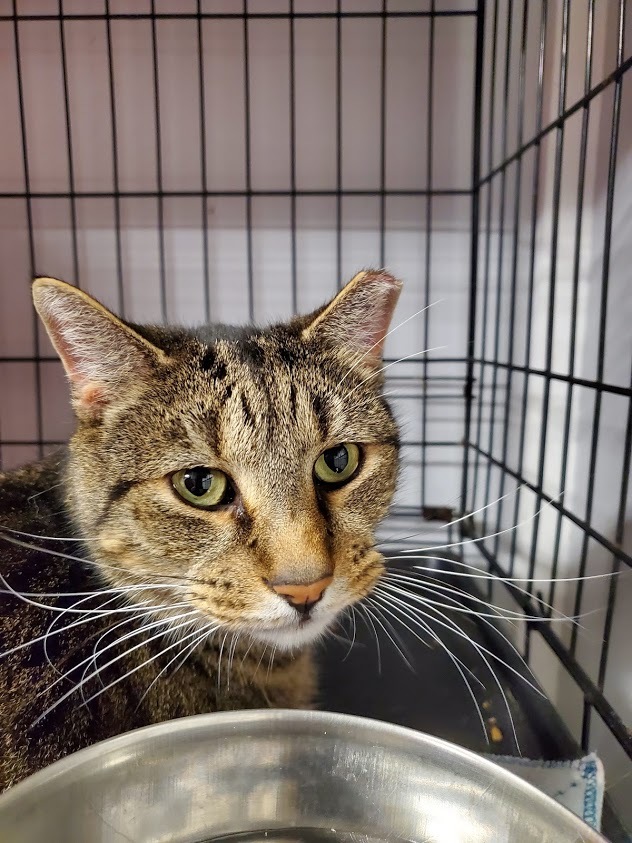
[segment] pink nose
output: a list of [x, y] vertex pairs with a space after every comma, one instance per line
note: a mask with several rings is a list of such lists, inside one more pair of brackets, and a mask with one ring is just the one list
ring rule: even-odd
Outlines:
[[298, 608], [308, 609], [321, 599], [326, 589], [333, 582], [333, 576], [327, 576], [317, 581], [307, 584], [298, 584], [273, 582], [269, 584], [274, 591], [285, 599], [292, 605]]

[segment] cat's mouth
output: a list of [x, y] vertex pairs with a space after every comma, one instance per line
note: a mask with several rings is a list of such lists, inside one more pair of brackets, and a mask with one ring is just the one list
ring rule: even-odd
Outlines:
[[292, 650], [309, 644], [321, 637], [334, 620], [335, 614], [327, 612], [319, 615], [308, 614], [302, 615], [297, 614], [296, 618], [279, 620], [277, 623], [266, 626], [259, 626], [252, 630], [253, 636], [266, 644], [271, 644], [285, 650]]

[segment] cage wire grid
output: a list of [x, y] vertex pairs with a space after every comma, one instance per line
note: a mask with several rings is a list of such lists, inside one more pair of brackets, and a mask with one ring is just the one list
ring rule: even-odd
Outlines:
[[[0, 218], [3, 256], [0, 325], [0, 456], [5, 468], [42, 455], [65, 440], [70, 426], [60, 365], [31, 311], [26, 278], [45, 273], [61, 276], [95, 294], [128, 319], [143, 321], [264, 321], [316, 307], [361, 265], [385, 264], [408, 281], [395, 324], [426, 308], [388, 339], [386, 387], [403, 427], [403, 480], [383, 534], [397, 538], [424, 529], [424, 543], [446, 540], [437, 523], [471, 511], [478, 515], [460, 522], [460, 560], [499, 576], [523, 577], [523, 591], [488, 579], [484, 596], [534, 617], [516, 631], [519, 646], [561, 716], [557, 725], [585, 750], [599, 747], [619, 813], [629, 816], [632, 677], [626, 645], [626, 616], [632, 606], [629, 484], [632, 437], [630, 246], [625, 232], [626, 196], [632, 195], [631, 15], [626, 0], [448, 2], [444, 0], [261, 0], [248, 2], [145, 0], [13, 0], [0, 5], [0, 38], [7, 65], [0, 84], [3, 119]], [[561, 628], [550, 620], [551, 608], [583, 617], [581, 627]], [[414, 535], [399, 545], [409, 551], [421, 541]], [[582, 583], [573, 577], [612, 575]]]

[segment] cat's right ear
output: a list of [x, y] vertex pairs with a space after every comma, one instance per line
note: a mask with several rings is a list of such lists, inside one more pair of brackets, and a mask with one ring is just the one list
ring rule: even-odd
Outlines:
[[321, 336], [329, 343], [345, 350], [364, 366], [370, 369], [380, 368], [385, 339], [388, 333], [390, 323], [403, 283], [384, 270], [365, 270], [356, 274], [329, 304], [319, 311], [303, 330], [302, 338], [308, 341], [313, 337]]
[[165, 354], [142, 337], [89, 295], [71, 285], [53, 278], [39, 277], [33, 283], [32, 291], [35, 307], [62, 362], [71, 386], [73, 404], [79, 416], [98, 417], [107, 408], [136, 390], [157, 366], [166, 360]]

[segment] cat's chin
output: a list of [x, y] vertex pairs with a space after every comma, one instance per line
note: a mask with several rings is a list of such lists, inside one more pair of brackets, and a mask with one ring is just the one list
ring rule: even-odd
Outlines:
[[277, 627], [252, 630], [253, 636], [260, 642], [267, 645], [271, 645], [282, 651], [291, 651], [307, 646], [322, 637], [335, 618], [330, 614], [326, 619], [314, 618], [302, 624], [295, 623]]

